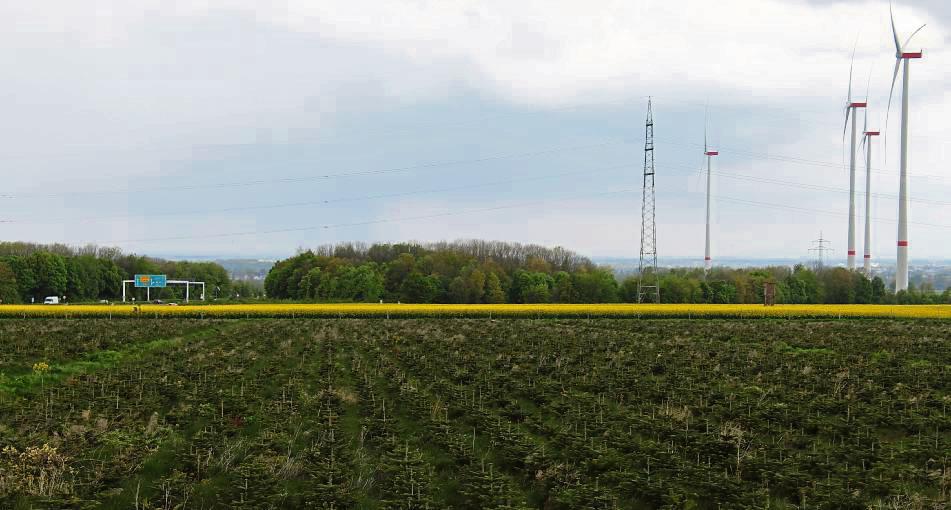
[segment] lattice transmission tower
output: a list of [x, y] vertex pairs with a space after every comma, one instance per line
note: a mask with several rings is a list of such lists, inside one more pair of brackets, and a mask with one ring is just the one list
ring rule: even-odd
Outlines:
[[814, 252], [817, 254], [817, 258], [814, 262], [814, 270], [818, 272], [823, 270], [826, 253], [834, 251], [830, 246], [831, 242], [823, 237], [821, 230], [819, 239], [813, 241], [814, 247], [809, 249], [810, 252]]
[[657, 268], [654, 175], [655, 177], [652, 107], [649, 97], [646, 120], [643, 181], [641, 237], [638, 288], [638, 303], [648, 301], [659, 303], [660, 299], [659, 279]]

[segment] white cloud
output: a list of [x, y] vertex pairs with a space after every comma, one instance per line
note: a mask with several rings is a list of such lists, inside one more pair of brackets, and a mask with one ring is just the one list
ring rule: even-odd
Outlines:
[[[360, 0], [341, 2], [292, 1], [274, 20], [299, 30], [358, 44], [376, 45], [408, 59], [438, 67], [442, 61], [463, 60], [472, 64], [483, 83], [501, 97], [531, 104], [589, 102], [593, 96], [629, 96], [633, 90], [642, 94], [659, 89], [688, 98], [746, 95], [781, 100], [838, 93], [844, 86], [843, 63], [856, 35], [863, 32], [858, 49], [859, 66], [882, 57], [882, 42], [890, 44], [887, 31], [887, 3], [813, 5], [775, 1], [667, 2], [497, 1], [380, 2]], [[924, 46], [939, 46], [947, 33], [943, 25], [919, 10], [897, 9], [897, 17], [905, 32], [927, 20], [932, 24], [916, 41]], [[938, 60], [932, 69], [943, 69]]]
[[[841, 107], [844, 101], [849, 51], [858, 34], [854, 94], [864, 96], [867, 73], [872, 70], [870, 100], [881, 128], [893, 63], [886, 2], [811, 4], [791, 1], [629, 2], [458, 0], [399, 2], [368, 1], [176, 2], [141, 0], [132, 2], [10, 2], [0, 5], [0, 156], [5, 168], [1, 192], [47, 189], [132, 187], [142, 178], [168, 185], [203, 180], [243, 180], [237, 163], [198, 173], [196, 162], [218, 157], [219, 150], [290, 145], [341, 132], [342, 119], [352, 123], [357, 147], [362, 132], [379, 129], [378, 119], [392, 113], [476, 98], [514, 113], [588, 107], [595, 104], [640, 104], [640, 96], [653, 94], [661, 105], [702, 115], [700, 104], [710, 101], [712, 140], [751, 152], [785, 154], [821, 162], [841, 160]], [[924, 22], [929, 24], [912, 45], [927, 51], [912, 69], [912, 174], [946, 174], [949, 139], [943, 126], [951, 112], [951, 54], [947, 13], [896, 6], [896, 20], [903, 35]], [[484, 215], [485, 221], [461, 220], [473, 236], [563, 244], [593, 254], [627, 253], [630, 246], [616, 232], [632, 230], [629, 210], [554, 212], [526, 217], [524, 225], [512, 226], [504, 213]], [[844, 231], [844, 219], [798, 215], [750, 217], [748, 206], [722, 207], [723, 220], [790, 222], [795, 240], [755, 239], [757, 253], [783, 254], [827, 224]], [[740, 157], [739, 169], [789, 180], [846, 186], [839, 171]], [[821, 209], [841, 209], [843, 195], [819, 196], [806, 190], [765, 189], [749, 184], [720, 189], [731, 196], [762, 193], [771, 200]], [[413, 149], [375, 141], [331, 162], [340, 166], [370, 168], [399, 166], [369, 155], [404, 154]], [[114, 228], [41, 230], [0, 225], [0, 238], [81, 236], [81, 240], [115, 241]], [[36, 215], [97, 215], [103, 207], [129, 211], [142, 205], [133, 200], [87, 204], [45, 202]], [[388, 238], [458, 238], [451, 221], [387, 227]], [[266, 159], [254, 172], [271, 176], [307, 172], [311, 161], [291, 160], [282, 166]], [[661, 136], [678, 142], [664, 157], [696, 150], [681, 143], [697, 131], [688, 125], [668, 125]], [[950, 195], [949, 180], [933, 179], [924, 185], [913, 179], [912, 195], [935, 199]], [[702, 228], [702, 217], [690, 210], [665, 218], [669, 231]], [[947, 207], [914, 204], [912, 220], [947, 223]], [[208, 216], [189, 230], [223, 231], [251, 220]], [[913, 229], [936, 254], [951, 250], [943, 231]], [[745, 232], [727, 228], [718, 243], [724, 251], [743, 244]], [[241, 201], [274, 203], [287, 193], [273, 190], [240, 196]], [[435, 137], [456, 118], [442, 113], [419, 138]], [[347, 219], [364, 220], [391, 205], [371, 209], [352, 208]], [[527, 129], [522, 146], [543, 148], [551, 143]], [[294, 221], [261, 217], [258, 229], [279, 228]], [[170, 198], [162, 207], [177, 207], [206, 197]], [[272, 237], [289, 252], [299, 242], [290, 235]], [[889, 172], [895, 172], [896, 136], [889, 139]], [[883, 252], [893, 247], [888, 225], [879, 236]], [[592, 139], [601, 136], [600, 116], [589, 120]], [[433, 208], [432, 202], [399, 202], [399, 208]], [[679, 254], [689, 254], [690, 240], [666, 247]], [[353, 238], [382, 235], [378, 229], [352, 230]], [[877, 175], [875, 187], [887, 191], [894, 178]], [[152, 224], [173, 234], [175, 222], [156, 219]], [[895, 130], [899, 100], [895, 97], [891, 119]], [[418, 150], [417, 163], [436, 159]], [[9, 204], [0, 203], [0, 216], [10, 212]], [[21, 201], [11, 209], [30, 208]]]

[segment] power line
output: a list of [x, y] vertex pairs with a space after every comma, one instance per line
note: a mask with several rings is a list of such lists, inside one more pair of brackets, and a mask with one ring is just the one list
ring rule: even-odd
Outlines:
[[[628, 143], [626, 139], [614, 139], [591, 144], [567, 146], [556, 146], [540, 150], [514, 153], [508, 153], [476, 158], [429, 162], [415, 165], [383, 169], [348, 172], [310, 176], [252, 180], [190, 185], [150, 186], [148, 191], [175, 191], [240, 187], [280, 183], [296, 183], [330, 179], [409, 172], [415, 170], [471, 164], [476, 164], [500, 160], [541, 156], [555, 153], [576, 151]], [[140, 189], [114, 189], [112, 190], [84, 190], [55, 193], [26, 193], [0, 194], [0, 198], [10, 199], [32, 197], [54, 198], [82, 194], [130, 194], [141, 193]]]
[[[331, 229], [389, 223], [396, 223], [404, 221], [411, 221], [461, 215], [466, 214], [519, 208], [551, 202], [551, 199], [510, 205], [468, 209], [416, 216], [389, 218], [356, 222], [276, 229], [260, 231], [249, 231], [185, 236], [159, 237], [118, 241], [117, 243], [143, 242], [177, 240], [199, 239], [243, 236]], [[634, 192], [628, 189], [610, 191], [576, 195], [556, 201], [561, 202], [582, 198], [613, 195]]]
[[[155, 237], [117, 241], [111, 241], [112, 244], [153, 242], [160, 241], [185, 240], [250, 236], [283, 233], [333, 229], [431, 219], [494, 211], [514, 209], [549, 203], [559, 203], [584, 198], [614, 195], [637, 192], [632, 189], [617, 190], [574, 195], [556, 200], [544, 200], [481, 208], [474, 208], [422, 215], [403, 217], [396, 217], [355, 222], [331, 224], [263, 230], [163, 237]], [[755, 206], [802, 212], [812, 214], [821, 214], [843, 216], [842, 212], [816, 209], [742, 199], [720, 195], [710, 195], [714, 200]], [[951, 229], [951, 225], [912, 222], [917, 225], [930, 227]], [[881, 218], [875, 220], [894, 223], [898, 220]]]
[[[795, 211], [815, 214], [815, 213], [828, 215], [845, 216], [848, 214], [835, 211], [779, 204], [722, 196], [714, 196], [717, 200], [741, 204]], [[922, 222], [908, 222], [911, 224], [922, 226], [938, 228], [951, 228], [951, 224], [938, 224]], [[891, 223], [897, 223], [898, 219], [872, 217], [873, 220]], [[864, 216], [858, 214], [858, 217], [863, 218]]]
[[[659, 96], [662, 104], [666, 103], [686, 105], [697, 110], [703, 109], [718, 110], [722, 112], [747, 112], [756, 118], [769, 117], [776, 119], [783, 119], [783, 123], [788, 123], [792, 119], [811, 126], [820, 125], [841, 128], [839, 121], [811, 119], [803, 122], [802, 114], [806, 113], [812, 116], [826, 117], [836, 110], [832, 108], [825, 110], [807, 110], [800, 106], [766, 109], [773, 104], [767, 103], [763, 105], [711, 105], [707, 102], [698, 100], [687, 100], [661, 96], [651, 95], [656, 100]], [[941, 137], [924, 134], [919, 134], [911, 137], [917, 139], [947, 142], [951, 140]], [[796, 112], [787, 114], [781, 112], [785, 111]]]
[[[380, 169], [333, 173], [312, 176], [279, 178], [186, 185], [150, 186], [149, 191], [177, 191], [232, 188], [274, 184], [282, 184], [308, 182], [323, 180], [410, 172], [416, 170], [481, 163], [500, 160], [535, 157], [564, 152], [571, 152], [609, 146], [634, 143], [640, 141], [618, 138], [591, 144], [549, 147], [541, 150], [501, 154], [477, 158], [430, 162], [406, 166]], [[843, 169], [842, 164], [796, 157], [725, 148], [719, 148], [721, 152], [734, 153], [763, 159], [828, 168]], [[75, 195], [100, 194], [129, 194], [142, 193], [137, 189], [113, 189], [111, 190], [82, 190], [52, 193], [12, 193], [0, 194], [0, 199], [34, 198], [56, 198]], [[701, 145], [690, 142], [661, 141], [660, 143], [690, 147], [701, 147]], [[911, 177], [920, 178], [946, 180], [947, 176], [922, 174], [917, 174]], [[894, 176], [892, 172], [879, 170], [873, 168], [872, 172]]]
[[[251, 211], [256, 210], [268, 210], [361, 201], [436, 193], [460, 191], [523, 182], [530, 182], [554, 179], [574, 175], [587, 175], [634, 167], [632, 163], [626, 163], [609, 166], [561, 173], [510, 179], [437, 188], [339, 198], [247, 206], [240, 206], [224, 208], [186, 211], [164, 211], [148, 213], [150, 217], [159, 216], [181, 216], [204, 215]], [[83, 222], [92, 222], [106, 220], [141, 217], [141, 214], [116, 215], [82, 218], [74, 221]], [[0, 220], [0, 223], [23, 224], [38, 224], [61, 223], [70, 220], [62, 219], [48, 219], [40, 221], [30, 220], [25, 221], [11, 220]]]
[[[830, 186], [811, 184], [759, 176], [753, 176], [744, 174], [728, 173], [721, 170], [715, 170], [711, 172], [716, 175], [732, 179], [753, 182], [776, 184], [781, 186], [792, 187], [817, 191], [821, 191], [841, 193], [848, 193], [847, 189]], [[914, 202], [925, 203], [933, 205], [951, 206], [951, 202], [917, 197], [909, 199]], [[881, 198], [897, 200], [898, 196], [894, 194], [882, 193], [871, 193], [872, 198]], [[695, 168], [685, 165], [678, 165], [669, 163], [662, 166], [665, 168], [672, 166], [676, 166], [680, 168], [690, 170], [689, 174], [694, 172]], [[866, 192], [856, 191], [857, 196], [866, 196]], [[689, 172], [679, 172], [685, 174]]]
[[[164, 216], [196, 216], [262, 210], [271, 210], [371, 200], [447, 192], [461, 191], [524, 182], [541, 181], [575, 175], [586, 175], [634, 167], [634, 165], [625, 163], [603, 167], [562, 173], [477, 183], [470, 183], [464, 185], [349, 197], [333, 199], [326, 199], [283, 203], [185, 211], [162, 211], [149, 213], [149, 217]], [[840, 193], [849, 193], [846, 189], [750, 175], [730, 173], [718, 170], [712, 172], [718, 176], [743, 181], [773, 184], [786, 187], [793, 187], [810, 190]], [[144, 217], [142, 214], [123, 214], [81, 218], [30, 220], [5, 219], [0, 220], [0, 224], [19, 224], [23, 225], [56, 224], [68, 222], [85, 223], [107, 220]], [[659, 167], [666, 170], [683, 169], [689, 172], [673, 170], [682, 175], [693, 173], [694, 168], [673, 163], [667, 163]], [[945, 206], [951, 205], [951, 202], [912, 197], [912, 201]], [[898, 199], [895, 195], [873, 192], [872, 197]], [[864, 197], [864, 192], [856, 192]]]
[[[756, 152], [739, 149], [718, 146], [718, 151], [723, 152], [744, 155], [760, 159], [764, 159], [797, 164], [837, 169], [841, 170], [846, 168], [845, 164], [796, 157]], [[660, 143], [683, 146], [698, 147], [702, 147], [702, 145], [694, 142], [676, 142], [668, 140], [661, 140]], [[932, 174], [916, 174], [910, 177], [927, 179], [948, 180], [947, 176]], [[895, 173], [880, 169], [872, 168], [872, 172], [885, 175], [895, 176]]]

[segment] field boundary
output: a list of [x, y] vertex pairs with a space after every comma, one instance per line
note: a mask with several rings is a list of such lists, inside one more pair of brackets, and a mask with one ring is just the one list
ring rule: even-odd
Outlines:
[[165, 305], [68, 305], [54, 306], [32, 305], [0, 305], [0, 318], [178, 318], [479, 318], [689, 318], [825, 318], [870, 318], [951, 319], [951, 305], [780, 305], [769, 307], [759, 305], [707, 304], [476, 304], [401, 304], [393, 303], [361, 304], [266, 304], [169, 306]]

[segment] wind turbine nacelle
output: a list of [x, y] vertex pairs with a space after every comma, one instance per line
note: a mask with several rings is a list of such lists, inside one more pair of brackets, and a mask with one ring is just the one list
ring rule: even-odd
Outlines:
[[900, 58], [905, 59], [919, 59], [923, 57], [923, 53], [924, 52], [921, 51], [917, 52], [903, 52], [900, 54]]
[[705, 151], [704, 154], [708, 156], [715, 156], [719, 154], [719, 152], [717, 151]]

